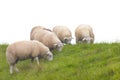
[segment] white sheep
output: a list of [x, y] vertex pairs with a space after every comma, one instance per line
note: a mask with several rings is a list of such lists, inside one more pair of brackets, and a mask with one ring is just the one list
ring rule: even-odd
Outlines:
[[38, 65], [39, 63], [39, 58], [43, 58], [49, 60], [49, 61], [53, 59], [53, 56], [52, 51], [51, 53], [48, 47], [47, 47], [42, 43], [38, 41], [33, 40], [31, 41], [21, 41], [13, 43], [8, 46], [6, 50], [6, 57], [7, 61], [10, 66], [10, 74], [14, 73], [13, 72], [13, 69], [18, 72], [19, 71], [15, 65], [16, 65], [18, 61], [28, 59], [30, 58], [33, 62], [34, 58], [36, 58]]
[[82, 24], [78, 26], [75, 31], [76, 43], [93, 43], [94, 41], [94, 34], [91, 26], [86, 24]]
[[63, 44], [62, 43], [56, 35], [55, 33], [47, 30], [41, 29], [37, 30], [34, 34], [30, 34], [32, 35], [32, 40], [37, 40], [41, 42], [45, 45], [51, 50], [56, 49], [59, 51], [61, 51], [63, 47]]
[[42, 29], [45, 30], [52, 32], [51, 30], [42, 26], [37, 26], [33, 27], [30, 33], [30, 40], [33, 40], [34, 38], [34, 36], [33, 35], [38, 31]]
[[72, 39], [72, 35], [70, 29], [68, 27], [64, 26], [56, 26], [53, 28], [53, 32], [55, 32], [55, 33], [61, 41], [62, 42], [68, 44], [70, 44]]

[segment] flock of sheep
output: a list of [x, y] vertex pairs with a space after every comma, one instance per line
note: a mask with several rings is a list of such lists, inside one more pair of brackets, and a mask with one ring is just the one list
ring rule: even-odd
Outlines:
[[[37, 62], [38, 65], [39, 63], [39, 59], [42, 58], [46, 59], [50, 61], [53, 60], [53, 55], [51, 51], [51, 50], [56, 49], [59, 51], [61, 51], [64, 45], [63, 44], [63, 43], [68, 44], [70, 44], [72, 39], [72, 35], [70, 30], [65, 26], [56, 26], [51, 30], [41, 26], [36, 26], [32, 28], [30, 35], [30, 40], [28, 41], [21, 41], [13, 43], [8, 46], [6, 50], [6, 57], [7, 61], [10, 66], [10, 74], [12, 74], [14, 70], [18, 72], [19, 71], [16, 66], [15, 66], [18, 61], [27, 59], [31, 59], [32, 62], [35, 58]], [[94, 41], [94, 34], [92, 28], [91, 29], [90, 25], [82, 24], [78, 26], [75, 31], [76, 43], [93, 43]]]

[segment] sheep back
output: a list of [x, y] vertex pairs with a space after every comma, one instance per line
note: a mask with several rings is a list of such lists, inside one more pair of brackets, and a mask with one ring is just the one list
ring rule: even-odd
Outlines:
[[52, 32], [51, 30], [46, 28], [42, 26], [37, 26], [33, 27], [30, 33], [30, 40], [34, 40], [34, 37], [35, 33], [42, 29], [43, 30], [49, 31]]

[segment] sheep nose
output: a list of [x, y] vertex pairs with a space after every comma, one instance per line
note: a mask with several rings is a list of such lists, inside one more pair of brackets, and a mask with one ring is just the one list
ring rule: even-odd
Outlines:
[[48, 60], [51, 61], [53, 60], [53, 57], [52, 57]]

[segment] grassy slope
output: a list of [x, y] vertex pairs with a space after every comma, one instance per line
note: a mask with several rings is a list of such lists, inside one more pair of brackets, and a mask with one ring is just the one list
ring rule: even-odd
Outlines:
[[99, 43], [101, 44], [97, 44], [79, 45], [66, 45], [63, 50], [62, 52], [53, 51], [54, 55], [54, 60], [50, 62], [49, 62], [45, 60], [40, 60], [40, 65], [37, 65], [35, 60], [33, 63], [30, 63], [30, 60], [26, 60], [24, 61], [18, 62], [17, 67], [19, 68], [20, 72], [18, 73], [14, 72], [14, 74], [10, 75], [9, 72], [9, 66], [6, 61], [5, 54], [5, 52], [7, 45], [0, 45], [0, 80], [39, 80], [119, 80], [120, 78], [120, 44], [116, 43], [109, 44], [105, 43]]

